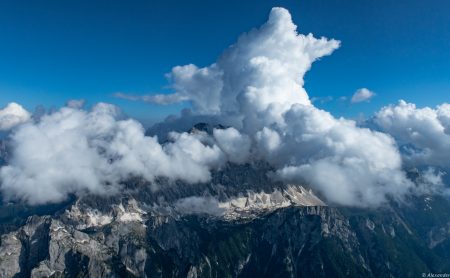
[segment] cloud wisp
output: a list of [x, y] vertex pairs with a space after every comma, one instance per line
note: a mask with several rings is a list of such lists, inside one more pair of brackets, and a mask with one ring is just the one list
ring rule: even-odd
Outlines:
[[180, 102], [187, 101], [188, 99], [189, 98], [178, 93], [170, 94], [161, 94], [149, 95], [139, 96], [127, 94], [119, 92], [112, 94], [115, 96], [114, 97], [127, 100], [136, 101], [142, 101], [148, 103], [163, 105], [175, 104]]
[[368, 89], [366, 88], [360, 88], [352, 95], [351, 102], [352, 104], [364, 102], [369, 102], [376, 94]]

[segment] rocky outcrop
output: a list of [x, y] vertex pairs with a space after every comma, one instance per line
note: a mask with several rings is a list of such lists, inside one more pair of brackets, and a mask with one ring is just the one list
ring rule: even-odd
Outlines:
[[[445, 265], [439, 265], [440, 259], [431, 249], [417, 240], [417, 235], [410, 223], [399, 223], [400, 213], [388, 215], [385, 211], [378, 215], [373, 211], [341, 209], [324, 206], [299, 206], [291, 205], [263, 212], [246, 219], [231, 219], [215, 215], [162, 213], [150, 206], [144, 206], [134, 200], [112, 205], [108, 215], [90, 211], [79, 201], [63, 213], [51, 216], [29, 217], [25, 224], [17, 230], [3, 235], [0, 247], [0, 277], [221, 277], [225, 276], [244, 277], [298, 277], [353, 276], [376, 277], [390, 273], [401, 274], [409, 267], [414, 270], [433, 271], [446, 270]], [[402, 260], [396, 260], [399, 251], [406, 252], [417, 266], [401, 266]], [[413, 249], [408, 249], [410, 244], [419, 244]], [[419, 259], [423, 251], [427, 258]], [[403, 226], [407, 224], [411, 234]]]
[[387, 277], [409, 277], [421, 273], [441, 273], [450, 271], [450, 236], [448, 226], [450, 222], [450, 201], [438, 196], [422, 198], [418, 197], [402, 205], [393, 203], [378, 209], [335, 208], [328, 206], [309, 189], [296, 185], [286, 185], [270, 182], [266, 175], [267, 169], [258, 171], [263, 165], [228, 165], [226, 169], [215, 173], [210, 184], [196, 185], [168, 184], [161, 180], [152, 188], [139, 179], [131, 180], [120, 195], [102, 197], [91, 195], [70, 199], [64, 204], [35, 207], [26, 207], [19, 204], [3, 204], [0, 208], [0, 277], [238, 277]]

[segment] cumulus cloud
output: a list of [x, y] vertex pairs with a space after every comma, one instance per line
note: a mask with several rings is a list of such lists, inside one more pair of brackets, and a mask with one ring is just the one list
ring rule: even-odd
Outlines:
[[331, 202], [336, 204], [365, 206], [379, 204], [385, 201], [386, 195], [397, 196], [403, 195], [411, 188], [412, 184], [406, 177], [402, 170], [402, 162], [394, 141], [390, 136], [364, 128], [358, 128], [353, 120], [337, 119], [327, 112], [311, 106], [295, 105], [285, 115], [286, 128], [280, 128], [281, 146], [267, 158], [280, 168], [275, 174], [282, 179], [293, 182], [305, 182], [311, 185]]
[[16, 103], [9, 103], [5, 108], [1, 109], [0, 110], [0, 131], [8, 130], [16, 126], [28, 121], [30, 118], [30, 113], [27, 111], [20, 105]]
[[354, 93], [351, 99], [351, 103], [354, 103], [367, 102], [375, 96], [375, 93], [366, 88], [360, 88]]
[[239, 121], [248, 132], [257, 132], [260, 128], [274, 122], [282, 121], [281, 114], [287, 110], [292, 105], [298, 103], [310, 105], [310, 100], [303, 86], [303, 76], [310, 68], [312, 63], [322, 57], [330, 54], [339, 47], [339, 41], [322, 38], [314, 38], [312, 34], [306, 35], [298, 34], [288, 11], [282, 8], [273, 8], [270, 14], [268, 21], [260, 27], [240, 36], [237, 42], [224, 51], [217, 61], [209, 66], [201, 68], [192, 64], [174, 67], [168, 75], [172, 87], [176, 93], [164, 97], [185, 98], [191, 102], [194, 114], [200, 114], [228, 116], [230, 121], [234, 122]]
[[401, 146], [403, 156], [406, 163], [413, 165], [423, 166], [428, 165], [442, 167], [448, 169], [450, 164], [450, 104], [442, 104], [434, 109], [429, 107], [417, 108], [415, 104], [405, 102], [401, 99], [397, 105], [390, 105], [382, 108], [374, 117], [374, 122], [381, 130], [394, 136]]
[[71, 193], [79, 194], [88, 193], [101, 194], [114, 193], [119, 187], [120, 183], [130, 177], [140, 176], [152, 182], [157, 177], [166, 177], [172, 180], [183, 180], [187, 182], [207, 182], [210, 177], [210, 168], [220, 166], [225, 156], [218, 146], [204, 143], [205, 135], [199, 134], [175, 133], [171, 134], [171, 141], [163, 146], [157, 142], [157, 138], [145, 136], [143, 127], [134, 120], [121, 120], [119, 111], [116, 107], [106, 104], [98, 104], [90, 112], [69, 107], [63, 107], [59, 111], [42, 117], [38, 123], [26, 123], [17, 128], [11, 139], [13, 151], [9, 165], [0, 168], [1, 191], [6, 199], [18, 199], [34, 204], [63, 201]]
[[249, 137], [245, 134], [241, 134], [234, 128], [229, 128], [225, 129], [214, 129], [213, 135], [219, 147], [225, 152], [227, 156], [229, 161], [235, 163], [243, 163], [248, 161], [250, 154], [251, 142]]
[[264, 25], [241, 36], [235, 44], [225, 51], [216, 63], [209, 68], [221, 71], [221, 90], [216, 93], [220, 100], [220, 105], [216, 109], [222, 114], [238, 114], [242, 119], [243, 129], [249, 133], [254, 133], [265, 126], [283, 121], [281, 115], [294, 104], [298, 103], [310, 105], [309, 97], [303, 87], [303, 76], [310, 68], [312, 63], [319, 58], [330, 54], [340, 45], [337, 40], [317, 39], [310, 34], [306, 36], [298, 34], [288, 11], [281, 8], [274, 8], [269, 15], [269, 19]]
[[122, 93], [118, 92], [114, 94], [115, 97], [128, 100], [135, 101], [141, 101], [149, 103], [157, 104], [162, 105], [167, 105], [177, 103], [188, 100], [188, 97], [185, 96], [179, 93], [167, 94], [161, 94], [149, 95], [139, 96]]
[[272, 154], [276, 153], [281, 145], [281, 137], [278, 132], [266, 127], [263, 128], [263, 129], [257, 132], [255, 136], [256, 146], [259, 154], [263, 156], [263, 158], [267, 159], [271, 159], [273, 161], [275, 157]]

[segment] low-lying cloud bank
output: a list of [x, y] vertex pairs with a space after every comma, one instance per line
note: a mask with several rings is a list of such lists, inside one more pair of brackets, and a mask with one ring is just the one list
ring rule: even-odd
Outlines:
[[[183, 113], [187, 117], [210, 119], [232, 127], [225, 129], [214, 129], [211, 135], [202, 132], [190, 133], [170, 132], [168, 143], [160, 144], [157, 137], [145, 136], [142, 126], [134, 120], [122, 119], [116, 107], [100, 103], [89, 111], [82, 110], [80, 105], [71, 105], [41, 118], [36, 122], [29, 122], [18, 126], [10, 136], [13, 149], [12, 160], [0, 170], [1, 190], [6, 199], [18, 199], [34, 204], [61, 201], [70, 194], [96, 193], [100, 194], [113, 193], [119, 189], [121, 182], [132, 176], [140, 176], [151, 182], [158, 176], [193, 183], [209, 182], [211, 169], [218, 169], [227, 162], [238, 163], [265, 160], [276, 169], [270, 176], [287, 182], [306, 183], [333, 204], [359, 206], [376, 206], [386, 201], [388, 196], [399, 199], [418, 188], [407, 178], [403, 168], [403, 160], [414, 167], [417, 163], [447, 167], [449, 160], [449, 104], [434, 109], [418, 109], [413, 105], [402, 102], [397, 106], [385, 107], [376, 115], [374, 121], [384, 133], [360, 127], [353, 121], [334, 117], [329, 113], [313, 106], [303, 86], [303, 77], [317, 59], [330, 54], [339, 47], [339, 41], [298, 34], [288, 11], [282, 8], [273, 8], [265, 25], [240, 36], [237, 42], [224, 51], [215, 63], [203, 68], [192, 65], [174, 67], [169, 75], [175, 94], [142, 97], [119, 95], [123, 98], [163, 104], [185, 101], [191, 102], [192, 111]], [[441, 183], [442, 172], [427, 170], [422, 183], [430, 192], [435, 184]], [[397, 145], [405, 146], [401, 154]]]
[[86, 192], [99, 194], [114, 193], [119, 189], [120, 182], [134, 176], [140, 176], [151, 182], [157, 177], [164, 177], [174, 180], [182, 180], [190, 183], [205, 182], [210, 179], [210, 168], [224, 164], [227, 152], [214, 145], [209, 145], [205, 134], [171, 133], [171, 141], [163, 146], [158, 143], [156, 137], [146, 137], [142, 125], [133, 120], [121, 120], [119, 112], [115, 106], [100, 103], [89, 112], [75, 108], [65, 107], [54, 113], [44, 116], [36, 123], [28, 123], [21, 126], [10, 136], [13, 149], [12, 158], [7, 166], [0, 168], [1, 190], [6, 199], [19, 199], [32, 204], [63, 201], [70, 193], [82, 194]]

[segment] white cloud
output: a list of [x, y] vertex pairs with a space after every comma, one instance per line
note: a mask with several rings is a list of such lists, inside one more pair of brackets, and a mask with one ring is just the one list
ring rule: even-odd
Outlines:
[[28, 121], [30, 118], [30, 113], [27, 111], [20, 105], [16, 103], [10, 103], [5, 107], [6, 108], [0, 109], [0, 131], [3, 130], [8, 130], [16, 126]]
[[[271, 154], [276, 153], [280, 147], [282, 142], [281, 143], [281, 138], [278, 132], [266, 127], [264, 127], [264, 128], [256, 133], [255, 138], [257, 145], [258, 152], [266, 159], [271, 158]], [[274, 159], [272, 156], [272, 160]]]
[[271, 155], [278, 168], [277, 175], [286, 181], [305, 182], [323, 194], [327, 200], [337, 204], [365, 206], [377, 205], [386, 201], [386, 195], [401, 196], [409, 191], [412, 185], [403, 172], [401, 158], [394, 141], [391, 137], [385, 134], [358, 127], [354, 121], [342, 119], [336, 119], [329, 113], [311, 106], [295, 105], [285, 116], [286, 127], [281, 131], [283, 146]]
[[249, 137], [245, 134], [241, 134], [234, 128], [229, 128], [225, 129], [214, 129], [213, 134], [218, 146], [222, 149], [227, 156], [229, 161], [236, 163], [243, 163], [248, 161], [250, 154], [251, 142]]
[[351, 103], [354, 103], [367, 102], [375, 96], [375, 93], [371, 91], [366, 88], [360, 88], [354, 93], [351, 99]]
[[[174, 89], [192, 101], [194, 113], [219, 115], [226, 121], [234, 118], [235, 127], [242, 133], [251, 137], [254, 142], [255, 156], [266, 159], [278, 169], [277, 175], [285, 180], [297, 182], [306, 182], [312, 187], [320, 191], [330, 201], [337, 204], [366, 206], [379, 204], [386, 200], [386, 195], [404, 194], [411, 186], [401, 169], [401, 159], [393, 139], [386, 135], [357, 127], [354, 122], [335, 118], [328, 113], [313, 107], [303, 85], [303, 78], [313, 62], [323, 56], [331, 54], [339, 45], [338, 40], [316, 39], [310, 34], [306, 36], [298, 34], [287, 10], [280, 8], [273, 8], [268, 21], [261, 27], [244, 34], [209, 67], [201, 68], [191, 65], [175, 67], [170, 75]], [[374, 94], [366, 89], [361, 89], [356, 99], [363, 102]]]
[[87, 193], [101, 194], [114, 193], [121, 182], [132, 176], [140, 176], [151, 182], [159, 176], [175, 180], [183, 180], [187, 182], [207, 182], [210, 177], [210, 168], [220, 166], [225, 156], [217, 146], [210, 146], [202, 142], [203, 138], [198, 135], [191, 135], [184, 133], [172, 135], [171, 142], [163, 146], [158, 143], [156, 137], [145, 137], [143, 127], [135, 120], [119, 120], [120, 114], [115, 106], [104, 104], [98, 104], [89, 112], [68, 107], [62, 108], [56, 112], [42, 117], [40, 122], [21, 125], [11, 137], [11, 143], [13, 148], [12, 157], [8, 165], [0, 169], [1, 190], [5, 199], [18, 199], [34, 204], [63, 201], [70, 193], [80, 194]]
[[442, 104], [434, 109], [429, 107], [417, 108], [415, 104], [409, 103], [402, 100], [396, 105], [392, 105], [384, 107], [374, 116], [374, 121], [383, 131], [393, 135], [402, 147], [402, 152], [405, 162], [411, 165], [430, 165], [442, 167], [448, 169], [450, 164], [450, 104]]
[[281, 114], [289, 109], [291, 105], [298, 103], [309, 105], [311, 101], [303, 87], [303, 76], [310, 68], [312, 63], [322, 57], [330, 54], [339, 47], [339, 41], [322, 38], [316, 39], [311, 34], [307, 35], [298, 34], [288, 11], [282, 8], [273, 8], [269, 16], [269, 20], [262, 26], [240, 36], [237, 42], [224, 51], [215, 64], [200, 69], [196, 65], [176, 66], [169, 75], [173, 83], [173, 88], [179, 93], [188, 97], [191, 101], [195, 113], [206, 114], [218, 114], [239, 117], [245, 128], [248, 132], [256, 132], [261, 128], [275, 122], [282, 121]]

